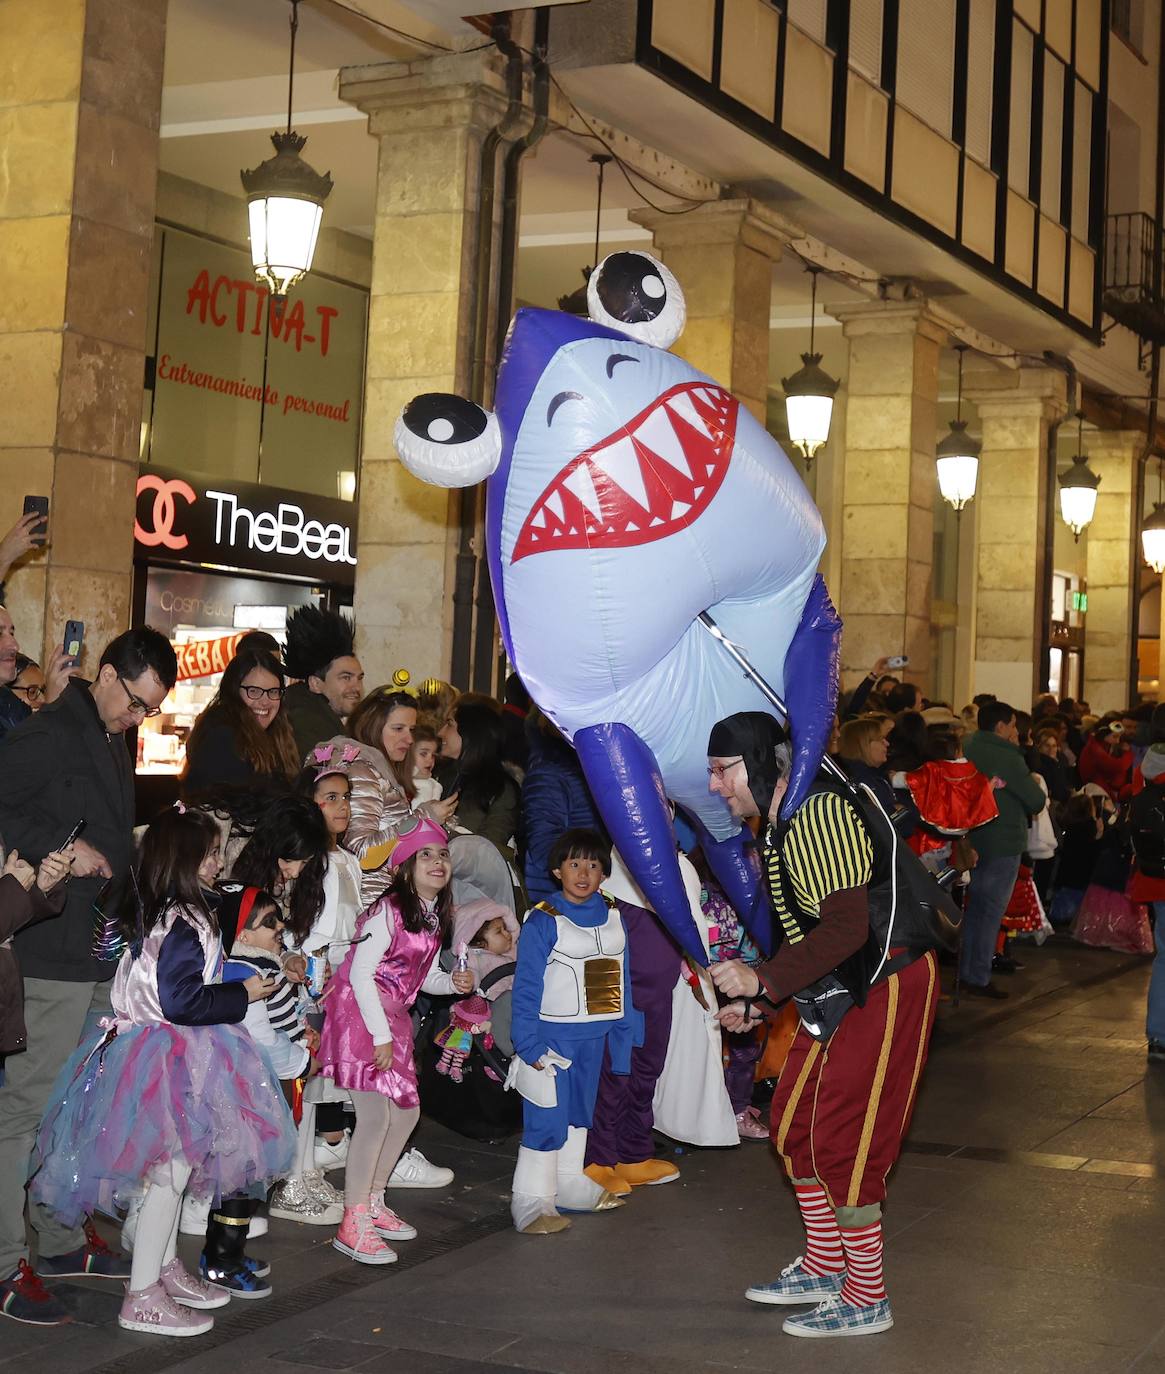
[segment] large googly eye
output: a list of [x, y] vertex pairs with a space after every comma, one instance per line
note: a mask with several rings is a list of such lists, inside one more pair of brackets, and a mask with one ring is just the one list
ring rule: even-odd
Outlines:
[[501, 438], [496, 416], [474, 403], [457, 396], [443, 393], [426, 393], [415, 398], [405, 407], [394, 428], [394, 444], [404, 466], [419, 479], [444, 487], [474, 486], [496, 470], [501, 454]]
[[667, 349], [682, 333], [686, 318], [686, 307], [682, 289], [673, 274], [661, 262], [647, 254], [634, 251], [622, 251], [607, 256], [590, 276], [587, 290], [589, 318], [594, 322], [614, 327], [642, 342]]

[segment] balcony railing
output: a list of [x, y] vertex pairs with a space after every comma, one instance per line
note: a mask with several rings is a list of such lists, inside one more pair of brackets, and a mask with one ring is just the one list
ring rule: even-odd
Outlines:
[[1141, 212], [1108, 215], [1105, 251], [1104, 310], [1114, 319], [1147, 340], [1165, 343], [1165, 273], [1163, 269], [1161, 233], [1155, 219]]

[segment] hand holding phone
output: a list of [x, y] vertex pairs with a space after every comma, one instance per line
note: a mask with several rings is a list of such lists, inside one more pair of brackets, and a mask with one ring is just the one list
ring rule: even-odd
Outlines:
[[23, 517], [34, 515], [38, 517], [27, 527], [31, 545], [35, 547], [43, 547], [47, 541], [47, 527], [49, 507], [49, 500], [48, 496], [26, 495], [23, 504]]
[[886, 665], [888, 669], [893, 670], [901, 669], [907, 666], [910, 658], [906, 655], [896, 655], [886, 659]]
[[84, 641], [84, 622], [70, 619], [66, 622], [63, 645], [63, 652], [70, 662], [70, 666], [76, 667], [79, 663]]

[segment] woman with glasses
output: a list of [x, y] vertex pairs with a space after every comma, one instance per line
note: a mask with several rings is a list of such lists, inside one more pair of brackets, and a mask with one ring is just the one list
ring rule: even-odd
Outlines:
[[247, 786], [258, 780], [287, 782], [299, 771], [293, 731], [281, 707], [287, 681], [281, 662], [265, 649], [248, 649], [236, 655], [227, 666], [216, 695], [195, 724], [188, 741], [181, 787], [185, 797], [194, 797], [207, 788], [224, 786]]
[[10, 683], [0, 689], [0, 735], [4, 734], [26, 720], [45, 704], [45, 677], [39, 666], [25, 655], [17, 652], [15, 656], [15, 675]]
[[16, 658], [16, 675], [8, 689], [12, 692], [33, 712], [39, 711], [46, 701], [46, 678], [39, 664], [19, 652]]

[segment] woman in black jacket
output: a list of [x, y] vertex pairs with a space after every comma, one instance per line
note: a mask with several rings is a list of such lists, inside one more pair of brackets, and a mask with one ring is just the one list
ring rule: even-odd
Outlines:
[[293, 730], [281, 706], [287, 680], [283, 666], [271, 653], [261, 649], [249, 649], [237, 654], [228, 664], [215, 697], [195, 723], [186, 747], [186, 760], [181, 779], [182, 795], [189, 798], [209, 788], [223, 785], [250, 786], [257, 780], [289, 782], [300, 770]]

